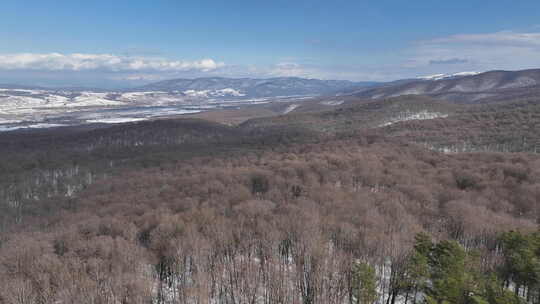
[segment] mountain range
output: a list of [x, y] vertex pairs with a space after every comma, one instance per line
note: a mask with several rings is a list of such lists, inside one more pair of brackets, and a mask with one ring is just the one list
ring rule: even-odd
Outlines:
[[281, 77], [264, 79], [212, 77], [189, 79], [172, 79], [152, 83], [142, 86], [117, 90], [106, 90], [95, 88], [73, 87], [63, 88], [47, 88], [36, 86], [12, 84], [0, 84], [0, 88], [3, 92], [21, 90], [35, 90], [51, 92], [85, 92], [113, 93], [120, 94], [130, 92], [154, 92], [165, 93], [178, 96], [204, 98], [226, 98], [241, 99], [292, 96], [333, 96], [348, 95], [373, 99], [393, 97], [404, 95], [426, 95], [437, 98], [452, 101], [466, 103], [481, 101], [492, 99], [505, 94], [523, 95], [522, 87], [534, 92], [540, 84], [540, 68], [516, 71], [462, 72], [450, 74], [438, 74], [410, 79], [404, 79], [388, 82], [356, 82], [344, 80], [330, 80], [310, 79], [295, 77]]
[[424, 95], [433, 97], [458, 103], [482, 103], [503, 100], [511, 96], [512, 98], [519, 97], [523, 98], [537, 94], [540, 90], [540, 69], [529, 69], [531, 70], [511, 71], [492, 71], [470, 75], [465, 74], [464, 76], [454, 74], [452, 77], [446, 77], [439, 75], [426, 79], [419, 79], [404, 81], [393, 84], [386, 84], [371, 88], [364, 88], [349, 94], [359, 97], [374, 99], [394, 97], [404, 95]]
[[406, 79], [383, 83], [309, 79], [290, 77], [263, 79], [241, 78], [237, 79], [216, 77], [208, 78], [166, 80], [135, 88], [113, 91], [79, 88], [49, 88], [15, 85], [0, 85], [0, 125], [10, 130], [25, 125], [38, 123], [39, 128], [44, 126], [43, 121], [50, 121], [54, 126], [77, 123], [136, 121], [156, 117], [206, 111], [213, 109], [226, 109], [265, 104], [276, 104], [276, 113], [284, 114], [301, 111], [321, 111], [344, 104], [385, 99], [405, 95], [423, 95], [435, 100], [441, 100], [461, 104], [478, 104], [509, 101], [530, 100], [540, 95], [540, 69], [518, 71], [492, 71], [481, 73], [465, 72], [446, 75], [441, 74], [415, 79]]
[[221, 91], [227, 93], [234, 97], [243, 97], [250, 98], [265, 97], [311, 95], [320, 95], [331, 94], [351, 88], [359, 88], [368, 87], [378, 84], [375, 82], [355, 82], [343, 80], [329, 80], [309, 79], [294, 77], [284, 77], [264, 79], [242, 78], [233, 78], [214, 77], [210, 78], [182, 79], [167, 80], [149, 84], [135, 89], [142, 91], [148, 91], [185, 92], [183, 93], [198, 92], [209, 93]]

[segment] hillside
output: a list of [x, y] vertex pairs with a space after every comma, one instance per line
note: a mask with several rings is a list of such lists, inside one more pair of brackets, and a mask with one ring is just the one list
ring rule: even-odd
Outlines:
[[460, 112], [442, 119], [419, 121], [420, 120], [401, 122], [385, 127], [381, 132], [389, 136], [402, 138], [409, 142], [411, 141], [420, 143], [431, 149], [447, 153], [487, 151], [510, 152], [531, 152], [536, 153], [540, 152], [540, 100], [523, 102], [521, 101], [502, 104], [491, 104], [468, 108]]
[[[371, 128], [375, 128], [396, 123], [400, 121], [423, 119], [433, 119], [439, 117], [445, 117], [459, 110], [459, 106], [443, 102], [424, 96], [404, 96], [374, 101], [367, 101], [360, 99], [342, 99], [340, 104], [334, 99], [312, 102], [306, 102], [300, 105], [287, 115], [283, 115], [249, 120], [242, 125], [243, 127], [258, 128], [270, 126], [287, 125], [310, 129], [321, 132], [345, 132]], [[321, 102], [327, 102], [328, 105], [321, 106]]]
[[530, 69], [532, 70], [512, 71], [491, 71], [475, 75], [429, 80], [420, 80], [407, 82], [402, 84], [390, 85], [366, 90], [355, 94], [355, 96], [375, 99], [393, 97], [403, 95], [426, 95], [441, 99], [459, 103], [470, 103], [487, 102], [512, 97], [516, 94], [534, 94], [539, 90], [540, 80], [540, 69]]
[[[287, 127], [313, 131], [324, 134], [338, 134], [368, 131], [376, 132], [382, 136], [394, 137], [423, 145], [430, 149], [448, 153], [485, 151], [490, 152], [540, 152], [540, 99], [532, 97], [514, 99], [475, 105], [458, 105], [424, 96], [408, 95], [385, 99], [371, 100], [344, 98], [338, 103], [331, 99], [317, 99], [297, 104], [293, 111], [284, 115], [279, 113], [266, 117], [252, 118], [241, 124], [241, 128], [256, 129]], [[322, 100], [332, 105], [321, 105]], [[281, 108], [292, 106], [285, 104]]]

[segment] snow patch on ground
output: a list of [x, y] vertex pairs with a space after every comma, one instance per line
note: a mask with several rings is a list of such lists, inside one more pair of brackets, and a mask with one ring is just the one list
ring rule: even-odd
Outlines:
[[449, 78], [458, 77], [471, 76], [476, 75], [481, 73], [479, 72], [471, 71], [467, 71], [465, 72], [461, 72], [450, 74], [438, 74], [423, 76], [417, 77], [418, 79], [429, 80], [439, 80]]
[[535, 79], [528, 77], [518, 77], [514, 82], [507, 84], [501, 87], [502, 88], [517, 88], [535, 85], [539, 84], [538, 83]]
[[448, 76], [445, 74], [434, 74], [432, 75], [422, 76], [418, 77], [418, 79], [431, 80], [437, 80], [442, 79]]
[[166, 92], [158, 91], [139, 91], [135, 92], [130, 92], [122, 93], [121, 95], [121, 99], [131, 100], [132, 99], [136, 99], [142, 97], [157, 95], [162, 94], [167, 94]]
[[12, 131], [22, 129], [35, 129], [50, 128], [66, 126], [67, 125], [61, 124], [54, 124], [42, 123], [38, 123], [36, 124], [17, 126], [0, 126], [0, 132]]
[[289, 105], [283, 112], [283, 114], [287, 114], [293, 111], [300, 106], [297, 104], [291, 104], [293, 105]]
[[[33, 94], [25, 95], [21, 93], [23, 91], [12, 91], [16, 93], [11, 95], [0, 97], [0, 112], [15, 112], [19, 113], [24, 112], [30, 112], [38, 108], [40, 109], [84, 107], [107, 106], [118, 106], [126, 104], [120, 101], [107, 99], [107, 93], [81, 92], [80, 95], [73, 97], [69, 97], [45, 92], [37, 94], [33, 91]], [[17, 92], [22, 94], [17, 96]]]
[[185, 95], [180, 92], [174, 92], [152, 91], [144, 91], [142, 92], [130, 92], [122, 93], [117, 99], [121, 101], [126, 102], [130, 104], [146, 104], [150, 103], [153, 105], [165, 105], [176, 104], [185, 102]]
[[193, 90], [187, 90], [182, 93], [186, 94], [187, 96], [194, 97], [208, 97], [208, 95], [210, 91], [208, 90], [203, 90], [199, 91]]
[[212, 90], [199, 90], [201, 91], [193, 90], [187, 90], [183, 92], [186, 95], [192, 97], [200, 97], [204, 98], [215, 97], [241, 97], [246, 95], [237, 90], [230, 88], [224, 88], [226, 89]]
[[111, 106], [116, 105], [114, 106], [124, 105], [125, 103], [120, 101], [108, 99], [107, 98], [108, 93], [80, 92], [81, 95], [74, 98], [72, 102], [70, 102], [65, 105], [69, 107], [86, 106]]
[[438, 112], [430, 112], [426, 110], [424, 110], [419, 112], [414, 112], [406, 111], [399, 114], [397, 116], [390, 119], [386, 122], [382, 124], [379, 125], [379, 127], [383, 127], [391, 125], [399, 122], [413, 120], [425, 120], [439, 118], [445, 118], [449, 115]]
[[390, 95], [390, 97], [397, 97], [403, 95], [420, 95], [425, 93], [426, 92], [425, 88], [413, 87], [415, 88], [410, 88], [399, 92], [394, 94]]
[[334, 106], [340, 105], [344, 103], [344, 101], [342, 100], [332, 100], [330, 101], [324, 101], [320, 102], [321, 105]]
[[140, 108], [136, 108], [134, 109], [128, 109], [124, 111], [115, 111], [118, 113], [92, 113], [84, 115], [79, 118], [83, 119], [87, 123], [104, 123], [111, 124], [132, 122], [143, 121], [155, 117], [176, 115], [191, 114], [202, 112], [199, 110], [187, 110], [175, 108], [152, 108], [148, 109]]
[[0, 118], [0, 124], [11, 124], [20, 123], [23, 121], [19, 120], [16, 120]]
[[125, 117], [121, 118], [108, 118], [96, 119], [86, 120], [87, 123], [103, 123], [110, 124], [121, 123], [134, 122], [147, 120], [147, 118], [134, 118]]
[[449, 75], [455, 77], [464, 76], [472, 76], [480, 74], [482, 72], [471, 71], [468, 71], [464, 72], [460, 72]]
[[218, 92], [218, 94], [233, 96], [240, 97], [241, 97], [246, 95], [237, 90], [230, 88], [226, 88], [224, 89], [216, 91]]

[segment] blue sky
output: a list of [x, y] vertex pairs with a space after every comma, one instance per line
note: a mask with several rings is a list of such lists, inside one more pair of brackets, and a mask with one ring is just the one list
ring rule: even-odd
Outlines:
[[136, 1], [20, 1], [3, 0], [0, 12], [0, 82], [51, 85], [128, 86], [169, 78], [217, 76], [236, 77], [265, 77], [294, 76], [315, 78], [383, 81], [441, 73], [498, 69], [540, 68], [540, 1], [476, 1], [472, 0], [432, 1], [338, 1]]

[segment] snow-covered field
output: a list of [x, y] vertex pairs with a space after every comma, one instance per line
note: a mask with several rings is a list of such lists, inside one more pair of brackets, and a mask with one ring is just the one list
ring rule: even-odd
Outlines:
[[165, 91], [113, 91], [107, 92], [54, 90], [36, 89], [20, 89], [0, 88], [0, 131], [9, 131], [21, 129], [58, 127], [59, 126], [94, 123], [120, 123], [147, 120], [152, 118], [195, 113], [212, 109], [238, 107], [245, 105], [265, 104], [280, 99], [285, 100], [289, 97], [246, 99], [243, 92], [229, 88], [214, 90], [194, 90], [165, 92]]
[[147, 120], [147, 118], [132, 118], [126, 117], [124, 118], [110, 118], [94, 119], [86, 120], [86, 122], [91, 123], [110, 123], [108, 124], [122, 123], [133, 122]]
[[[146, 120], [153, 117], [176, 115], [200, 112], [201, 110], [214, 108], [219, 105], [205, 105], [206, 100], [193, 98], [181, 93], [154, 91], [144, 92], [103, 92], [81, 91], [77, 92], [49, 90], [9, 89], [0, 89], [0, 131], [10, 131], [24, 129], [46, 128], [88, 123], [120, 123]], [[238, 92], [229, 92], [233, 95]]]
[[54, 92], [39, 90], [8, 90], [4, 89], [0, 91], [0, 111], [7, 111], [15, 109], [20, 111], [25, 109], [46, 108], [82, 107], [116, 105], [123, 105], [124, 103], [120, 101], [108, 98], [108, 93], [82, 92], [76, 94], [71, 94], [67, 92]]
[[135, 106], [157, 106], [174, 105], [195, 103], [199, 104], [208, 101], [216, 101], [212, 98], [242, 97], [246, 95], [234, 89], [227, 88], [218, 90], [206, 90], [200, 91], [190, 90], [183, 92], [143, 91], [125, 92], [98, 92], [84, 91], [74, 92], [50, 90], [4, 89], [0, 89], [0, 117], [6, 120], [8, 119], [1, 116], [10, 115], [19, 115], [27, 113], [32, 113], [49, 110], [64, 111], [72, 110], [77, 108], [106, 107]]
[[15, 126], [9, 127], [11, 126], [4, 126], [0, 125], [0, 132], [4, 131], [10, 131], [22, 129], [34, 129], [49, 128], [65, 126], [67, 125], [59, 124], [39, 123], [36, 124], [35, 124]]
[[193, 90], [187, 90], [183, 92], [185, 95], [193, 97], [202, 97], [206, 98], [219, 97], [241, 97], [246, 96], [245, 94], [240, 92], [240, 91], [230, 88], [224, 88], [226, 89], [214, 90], [199, 90], [201, 91]]

